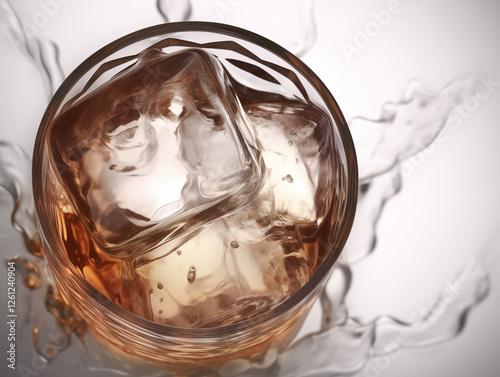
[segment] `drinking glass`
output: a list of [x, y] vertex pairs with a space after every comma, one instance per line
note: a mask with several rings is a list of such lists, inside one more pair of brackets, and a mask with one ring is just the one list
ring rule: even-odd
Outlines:
[[[302, 61], [281, 47], [267, 39], [251, 32], [227, 25], [204, 22], [179, 22], [150, 27], [130, 34], [107, 45], [88, 58], [71, 73], [54, 95], [41, 122], [34, 149], [33, 166], [33, 183], [38, 225], [51, 271], [60, 294], [77, 315], [86, 322], [91, 333], [101, 344], [110, 349], [116, 358], [154, 365], [167, 372], [176, 374], [210, 373], [216, 370], [241, 370], [241, 366], [259, 362], [277, 355], [288, 346], [300, 329], [312, 305], [326, 283], [334, 265], [347, 239], [354, 217], [357, 195], [357, 168], [354, 148], [346, 122], [335, 100], [323, 83]], [[97, 287], [84, 277], [69, 256], [67, 240], [71, 232], [78, 237], [77, 225], [68, 226], [68, 216], [78, 219], [79, 213], [75, 212], [64, 190], [60, 172], [52, 153], [53, 147], [50, 142], [50, 131], [56, 117], [78, 100], [110, 80], [114, 75], [135, 62], [142, 50], [154, 48], [170, 53], [196, 48], [214, 54], [230, 74], [240, 75], [246, 87], [251, 88], [255, 79], [265, 86], [265, 81], [271, 82], [269, 90], [279, 91], [314, 105], [325, 113], [331, 126], [332, 149], [330, 153], [335, 170], [331, 198], [323, 198], [331, 206], [322, 215], [323, 226], [317, 235], [318, 244], [317, 265], [310, 279], [289, 298], [267, 311], [232, 324], [208, 328], [181, 328], [153, 322], [130, 312], [106, 297]], [[233, 61], [247, 62], [235, 68]], [[250, 67], [261, 67], [256, 71]]]

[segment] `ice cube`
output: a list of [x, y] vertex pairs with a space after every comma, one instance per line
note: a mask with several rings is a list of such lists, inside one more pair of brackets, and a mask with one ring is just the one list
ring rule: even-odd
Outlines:
[[247, 108], [250, 120], [255, 129], [267, 170], [268, 184], [271, 188], [274, 196], [273, 204], [276, 215], [282, 218], [298, 224], [316, 222], [318, 226], [326, 212], [330, 207], [335, 187], [334, 182], [333, 152], [329, 120], [320, 109], [296, 101], [292, 102], [283, 98], [281, 102], [256, 103]]
[[[160, 247], [165, 255], [160, 258], [153, 259], [139, 266], [136, 271], [150, 286], [150, 300], [154, 321], [180, 327], [202, 327], [219, 325], [243, 319], [278, 304], [291, 295], [309, 279], [311, 272], [304, 250], [294, 228], [276, 227], [271, 230], [261, 229], [265, 236], [253, 241], [248, 241], [253, 237], [245, 236], [241, 228], [236, 232], [232, 232], [234, 226], [241, 226], [236, 217], [217, 221], [192, 237], [186, 236], [183, 244], [178, 239], [170, 244], [165, 244]], [[152, 257], [151, 253], [144, 257]]]
[[50, 132], [53, 155], [64, 185], [76, 211], [100, 248], [111, 257], [130, 260], [135, 259], [159, 245], [194, 230], [198, 227], [251, 202], [261, 187], [263, 164], [248, 126], [246, 116], [219, 62], [211, 55], [200, 50], [193, 49], [170, 54], [154, 50], [144, 51], [136, 63], [114, 76], [111, 80], [79, 100], [57, 118]]

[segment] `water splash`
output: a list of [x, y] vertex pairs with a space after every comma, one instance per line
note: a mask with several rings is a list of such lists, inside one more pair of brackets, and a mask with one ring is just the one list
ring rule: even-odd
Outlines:
[[452, 110], [461, 104], [479, 88], [480, 83], [476, 78], [456, 79], [441, 90], [431, 91], [418, 81], [411, 81], [400, 101], [396, 102], [387, 102], [382, 107], [380, 119], [374, 120], [361, 117], [354, 117], [349, 123], [351, 132], [357, 148], [357, 156], [359, 167], [359, 179], [363, 183], [392, 169], [403, 160], [408, 158], [429, 146], [436, 138], [445, 125], [449, 114]]
[[[68, 324], [69, 316], [54, 315], [53, 304], [58, 297], [47, 262], [43, 257], [44, 252], [36, 223], [31, 178], [31, 161], [27, 154], [18, 145], [0, 140], [0, 187], [8, 191], [14, 202], [11, 218], [12, 226], [22, 234], [28, 251], [12, 257], [8, 257], [6, 261], [15, 263], [16, 271], [22, 283], [30, 292], [21, 292], [19, 300], [26, 305], [30, 314], [27, 325], [32, 327], [34, 346], [38, 352], [40, 365], [46, 365], [65, 349], [69, 346], [71, 337], [74, 330]], [[59, 62], [59, 48], [54, 42], [38, 38], [29, 37], [20, 18], [9, 0], [0, 0], [0, 23], [7, 34], [9, 39], [14, 45], [38, 70], [43, 80], [48, 101], [62, 82], [65, 76]], [[68, 310], [61, 310], [65, 304], [61, 302], [57, 308], [58, 313], [72, 313]]]
[[375, 322], [376, 326], [376, 334], [372, 352], [375, 357], [398, 351], [402, 347], [422, 348], [430, 346], [453, 338], [459, 334], [464, 328], [469, 311], [486, 298], [490, 289], [490, 275], [488, 257], [483, 256], [470, 262], [460, 273], [454, 281], [446, 283], [441, 293], [431, 304], [428, 308], [421, 308], [410, 317], [411, 322], [403, 322], [395, 318], [386, 316], [378, 318]]
[[315, 0], [302, 0], [299, 5], [298, 9], [300, 26], [300, 32], [299, 36], [294, 43], [288, 46], [288, 49], [297, 56], [301, 57], [307, 53], [312, 47], [316, 41], [317, 33], [315, 15], [314, 17]]
[[440, 90], [432, 91], [417, 81], [410, 82], [404, 95], [399, 102], [389, 102], [383, 105], [380, 118], [376, 121], [357, 116], [349, 122], [357, 153], [360, 185], [356, 218], [348, 241], [344, 249], [344, 255], [351, 264], [364, 258], [374, 250], [376, 245], [376, 227], [384, 207], [388, 200], [399, 192], [402, 184], [401, 163], [412, 156], [428, 148], [436, 139], [445, 126], [450, 113], [474, 93], [481, 83], [475, 78], [467, 78], [454, 81]]
[[9, 0], [0, 0], [0, 22], [6, 30], [12, 43], [25, 55], [30, 62], [32, 62], [39, 71], [44, 81], [47, 100], [51, 100], [50, 99], [65, 77], [59, 61], [59, 47], [52, 41], [33, 37], [29, 37], [20, 18]]
[[73, 333], [84, 334], [73, 324], [79, 320], [57, 294], [47, 262], [44, 258], [44, 252], [35, 220], [33, 196], [31, 189], [31, 163], [29, 158], [20, 146], [0, 140], [0, 187], [8, 191], [12, 198], [14, 203], [11, 220], [13, 227], [22, 234], [26, 245], [26, 250], [20, 254], [8, 257], [6, 263], [14, 263], [16, 272], [27, 292], [20, 291], [18, 298], [28, 309], [30, 317], [25, 326], [33, 328], [33, 341], [42, 361], [47, 362], [56, 358], [58, 354], [68, 347]]
[[31, 162], [28, 156], [19, 146], [0, 140], [0, 186], [9, 192], [14, 202], [14, 206], [11, 217], [11, 221], [13, 225], [23, 236], [29, 251], [34, 255], [39, 257], [43, 257], [43, 251], [35, 219], [35, 213], [33, 196], [31, 188]]
[[320, 332], [325, 331], [332, 327], [346, 323], [348, 316], [348, 309], [345, 302], [348, 293], [352, 282], [352, 271], [350, 266], [345, 263], [345, 258], [341, 257], [334, 266], [330, 280], [321, 293], [320, 300], [322, 311], [322, 317], [320, 329]]
[[192, 12], [192, 8], [190, 0], [157, 0], [157, 9], [160, 14], [163, 18], [165, 22], [171, 22], [186, 21], [190, 19]]
[[401, 176], [398, 173], [398, 168], [396, 167], [387, 174], [382, 176], [375, 177], [366, 182], [361, 182], [358, 197], [358, 203], [356, 211], [356, 219], [351, 230], [350, 236], [344, 248], [343, 253], [345, 259], [351, 263], [358, 262], [366, 257], [375, 250], [376, 244], [376, 229], [386, 203], [400, 191], [402, 186]]
[[[361, 323], [351, 317], [340, 325], [333, 325], [329, 328], [301, 339], [278, 358], [277, 362], [281, 367], [279, 376], [290, 377], [299, 375], [304, 377], [335, 376], [346, 376], [358, 373], [366, 364], [370, 358], [392, 354], [399, 351], [404, 347], [424, 347], [449, 339], [459, 334], [463, 328], [468, 312], [486, 297], [489, 287], [489, 272], [480, 259], [467, 267], [450, 286], [455, 290], [451, 291], [449, 286], [445, 287], [425, 316], [418, 318], [411, 324], [389, 316], [381, 316], [368, 323]], [[338, 299], [332, 296], [332, 300]]]

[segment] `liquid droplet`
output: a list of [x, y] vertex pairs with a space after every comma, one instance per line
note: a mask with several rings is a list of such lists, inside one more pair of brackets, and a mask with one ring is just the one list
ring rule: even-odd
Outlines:
[[163, 285], [160, 281], [157, 285], [158, 289], [161, 289], [159, 290], [163, 289]]
[[287, 146], [293, 146], [293, 144], [294, 144], [292, 140], [288, 140], [287, 144], [289, 145]]
[[188, 20], [191, 16], [192, 11], [191, 4], [190, 0], [179, 0], [171, 1], [161, 0], [157, 0], [157, 9], [161, 16], [164, 18], [165, 22], [171, 22], [184, 21]]
[[285, 178], [286, 178], [287, 182], [292, 183], [293, 181], [293, 177], [289, 174], [287, 174]]
[[236, 241], [232, 241], [231, 243], [231, 247], [235, 249], [239, 247], [239, 243]]
[[20, 257], [9, 259], [8, 263], [9, 262], [13, 262], [16, 267], [16, 272], [21, 276], [23, 285], [30, 289], [34, 289], [39, 287], [41, 279], [40, 271], [37, 265], [30, 261]]
[[48, 285], [44, 303], [47, 311], [51, 313], [56, 320], [59, 328], [56, 334], [49, 332], [47, 328], [37, 330], [33, 335], [35, 346], [40, 354], [49, 360], [53, 360], [60, 353], [70, 346], [71, 342], [71, 338], [74, 333], [80, 340], [83, 339], [87, 329], [87, 323], [76, 314], [73, 310], [64, 300], [54, 286]]
[[181, 255], [182, 254], [182, 250], [178, 250], [176, 251], [177, 255]]
[[196, 267], [192, 266], [191, 266], [189, 270], [187, 275], [187, 279], [189, 283], [193, 283], [196, 277]]

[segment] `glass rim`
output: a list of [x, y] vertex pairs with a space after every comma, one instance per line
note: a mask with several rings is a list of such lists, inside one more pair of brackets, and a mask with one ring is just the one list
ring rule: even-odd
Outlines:
[[[160, 336], [182, 336], [186, 338], [194, 338], [224, 334], [228, 335], [270, 321], [295, 308], [312, 294], [329, 275], [345, 244], [353, 224], [357, 202], [358, 182], [358, 172], [356, 156], [353, 140], [346, 121], [335, 99], [323, 82], [307, 65], [289, 51], [267, 38], [250, 31], [234, 26], [220, 23], [200, 21], [185, 21], [160, 24], [141, 29], [126, 35], [106, 45], [79, 64], [67, 77], [52, 97], [42, 118], [34, 146], [32, 171], [33, 183], [33, 192], [36, 199], [42, 188], [37, 184], [39, 180], [37, 175], [41, 170], [40, 158], [48, 128], [63, 103], [66, 95], [85, 74], [108, 57], [126, 47], [149, 38], [181, 32], [204, 32], [229, 36], [249, 42], [267, 50], [280, 58], [297, 70], [311, 85], [324, 102], [325, 106], [334, 120], [334, 125], [341, 139], [346, 161], [346, 197], [342, 220], [339, 226], [338, 237], [328, 249], [324, 260], [306, 283], [293, 294], [275, 307], [250, 319], [218, 327], [200, 328], [186, 328], [160, 324], [134, 314], [111, 301], [105, 305], [101, 304], [106, 310], [131, 324], [153, 332]], [[94, 293], [92, 300], [97, 301], [95, 296], [102, 293], [80, 275], [76, 275], [77, 279], [88, 293]], [[37, 199], [35, 200], [37, 216], [40, 210]]]

